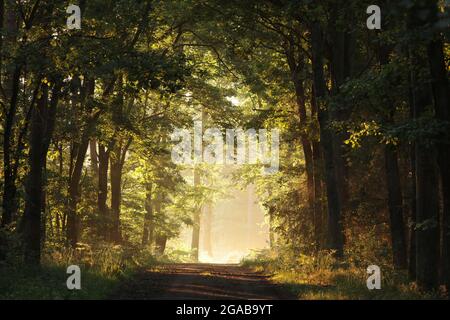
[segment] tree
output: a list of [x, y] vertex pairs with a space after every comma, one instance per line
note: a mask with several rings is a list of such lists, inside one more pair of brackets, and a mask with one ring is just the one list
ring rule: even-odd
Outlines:
[[337, 187], [335, 167], [334, 165], [333, 136], [328, 126], [329, 114], [323, 102], [326, 97], [327, 93], [323, 71], [323, 39], [321, 25], [315, 21], [311, 27], [311, 41], [315, 98], [318, 104], [318, 117], [320, 128], [321, 145], [323, 149], [326, 187], [327, 189], [328, 211], [328, 244], [330, 249], [336, 250], [337, 256], [343, 256], [343, 239], [341, 215], [341, 204]]

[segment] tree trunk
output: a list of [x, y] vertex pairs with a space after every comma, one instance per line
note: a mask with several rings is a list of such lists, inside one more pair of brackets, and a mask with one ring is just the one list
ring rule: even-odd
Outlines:
[[[74, 248], [79, 240], [81, 224], [81, 220], [78, 214], [78, 204], [81, 190], [80, 189], [80, 184], [83, 167], [91, 136], [95, 129], [96, 123], [100, 114], [98, 111], [87, 120], [86, 127], [82, 134], [81, 141], [77, 149], [76, 161], [70, 173], [69, 188], [69, 196], [67, 212], [66, 232], [67, 244]], [[87, 79], [86, 94], [82, 102], [84, 103], [91, 98], [94, 93], [95, 83], [95, 79]], [[88, 110], [92, 109], [89, 102]]]
[[152, 194], [152, 188], [153, 186], [151, 182], [147, 182], [146, 187], [145, 211], [144, 221], [143, 231], [142, 244], [144, 246], [149, 245], [151, 246], [153, 239], [153, 235], [151, 231], [151, 226], [153, 223], [153, 215]]
[[111, 240], [119, 244], [122, 240], [120, 229], [120, 212], [122, 184], [122, 172], [126, 154], [131, 143], [131, 137], [125, 146], [122, 145], [122, 141], [116, 146], [111, 154], [111, 170], [110, 174], [111, 184], [111, 215], [112, 221]]
[[393, 260], [394, 268], [399, 269], [405, 269], [407, 265], [406, 248], [404, 227], [402, 194], [400, 182], [400, 177], [398, 163], [398, 156], [394, 146], [387, 145], [385, 148], [385, 167], [388, 195], [388, 204], [390, 221], [391, 239], [393, 255]]
[[[199, 256], [200, 234], [200, 226], [201, 220], [202, 204], [197, 204], [194, 210], [193, 215], [193, 226], [191, 246], [192, 258], [195, 262], [198, 262]], [[201, 188], [201, 177], [199, 168], [196, 165], [194, 168], [194, 188]], [[203, 137], [204, 129], [204, 123], [206, 120], [206, 115], [204, 109], [202, 108], [200, 117], [201, 116], [200, 120], [202, 121], [202, 125], [201, 132]], [[201, 141], [202, 149], [203, 151], [203, 141]], [[202, 159], [203, 154], [200, 158]]]
[[416, 244], [417, 248], [416, 265], [417, 281], [419, 286], [424, 289], [428, 290], [436, 288], [438, 283], [439, 236], [438, 227], [439, 212], [438, 183], [435, 160], [435, 152], [434, 148], [418, 142], [416, 145], [416, 177], [417, 193], [416, 197], [417, 203], [416, 226]]
[[[417, 209], [416, 192], [417, 194], [416, 185], [416, 169], [415, 144], [413, 141], [409, 147], [409, 166], [411, 174], [410, 175], [410, 187], [409, 191], [410, 197], [410, 214], [408, 223], [409, 227], [409, 243], [408, 266], [408, 276], [411, 281], [416, 281], [416, 234], [415, 228], [416, 224], [416, 215]], [[410, 72], [408, 80], [408, 86], [409, 88], [408, 93], [409, 115], [410, 120], [414, 121], [415, 116], [414, 105], [414, 93], [413, 86], [414, 78], [412, 72]], [[407, 57], [410, 58], [409, 52]]]
[[[429, 290], [437, 287], [438, 281], [439, 236], [438, 229], [439, 206], [438, 189], [438, 181], [436, 163], [436, 153], [435, 146], [419, 140], [415, 142], [416, 176], [416, 245], [416, 277], [419, 286], [424, 289]], [[414, 113], [416, 118], [420, 118], [426, 111], [426, 106], [431, 103], [430, 93], [424, 85], [418, 86], [418, 82], [414, 80]]]
[[[3, 146], [4, 186], [2, 209], [3, 208], [1, 226], [3, 227], [9, 225], [13, 220], [17, 212], [16, 193], [17, 195], [16, 178], [14, 172], [12, 160], [14, 135], [13, 129], [18, 106], [18, 102], [20, 79], [23, 67], [20, 63], [16, 63], [14, 70], [11, 74], [7, 74], [5, 83], [3, 85], [5, 90], [8, 108], [6, 112], [3, 130]], [[2, 37], [9, 43], [13, 43], [17, 42], [17, 33], [18, 29], [17, 22], [17, 12], [14, 0], [7, 0], [4, 7], [4, 29], [2, 24], [2, 30], [6, 31], [6, 36]]]
[[26, 189], [26, 201], [23, 224], [23, 230], [24, 252], [25, 262], [30, 265], [40, 265], [41, 239], [41, 216], [43, 204], [42, 202], [43, 184], [43, 144], [46, 122], [45, 115], [47, 111], [48, 95], [48, 87], [43, 85], [41, 95], [37, 102], [36, 108], [34, 108], [32, 114], [30, 138], [30, 146], [29, 159], [30, 171], [27, 178]]
[[168, 239], [166, 235], [157, 235], [155, 239], [156, 254], [163, 255], [165, 251], [167, 240]]
[[[444, 56], [442, 39], [440, 34], [436, 34], [434, 38], [428, 45], [428, 57], [433, 89], [435, 113], [437, 119], [448, 123], [450, 120], [450, 89], [448, 81], [448, 74], [445, 63]], [[440, 177], [442, 192], [443, 207], [442, 226], [442, 267], [444, 282], [448, 291], [450, 288], [450, 144], [446, 141], [441, 141], [438, 146], [438, 163], [440, 171]], [[430, 5], [433, 15], [433, 21], [437, 23], [438, 13], [437, 1], [431, 1]]]
[[89, 151], [90, 155], [91, 167], [92, 173], [95, 178], [98, 179], [99, 169], [98, 164], [98, 160], [97, 143], [96, 139], [92, 138], [89, 143]]
[[[339, 94], [340, 88], [345, 82], [346, 78], [350, 76], [350, 71], [351, 67], [349, 55], [350, 50], [349, 48], [352, 38], [347, 31], [340, 30], [341, 27], [336, 25], [336, 19], [331, 19], [331, 25], [329, 33], [331, 34], [330, 41], [331, 52], [330, 57], [330, 72], [332, 84], [332, 94], [335, 95]], [[344, 152], [346, 147], [343, 142], [348, 138], [348, 132], [338, 132], [332, 134], [333, 144], [333, 153], [337, 187], [340, 199], [341, 211], [344, 212], [347, 210], [349, 198], [348, 173], [348, 167], [344, 157]], [[332, 108], [329, 112], [329, 119], [344, 122], [348, 120], [351, 113], [348, 106], [340, 104], [338, 108]], [[337, 8], [336, 13], [343, 9]]]
[[82, 172], [84, 162], [88, 147], [89, 139], [86, 132], [78, 149], [76, 160], [73, 171], [70, 178], [69, 185], [69, 200], [67, 214], [66, 233], [66, 237], [69, 245], [73, 248], [75, 248], [80, 236], [80, 227], [81, 221], [77, 211], [78, 204], [81, 190], [80, 189], [80, 183]]
[[16, 178], [13, 174], [12, 153], [13, 127], [16, 116], [19, 90], [19, 83], [21, 72], [21, 66], [16, 66], [11, 83], [12, 83], [11, 96], [8, 110], [7, 110], [6, 114], [3, 137], [3, 154], [4, 176], [4, 187], [2, 208], [3, 208], [1, 225], [4, 226], [9, 225], [12, 221], [12, 217], [15, 216], [17, 208], [16, 199], [17, 188], [16, 187]]
[[115, 160], [115, 157], [111, 157], [111, 169], [110, 173], [111, 187], [111, 217], [112, 221], [111, 226], [111, 240], [116, 243], [120, 243], [122, 239], [121, 240], [120, 223], [120, 215], [121, 193], [122, 171], [122, 166], [120, 160]]
[[[319, 135], [319, 129], [316, 123], [313, 127], [313, 137], [312, 146], [313, 160], [314, 182], [314, 209], [315, 215], [314, 224], [316, 248], [319, 249], [325, 247], [326, 229], [325, 231], [326, 219], [324, 215], [323, 204], [323, 190], [322, 186], [323, 182], [323, 161], [321, 145], [319, 140], [314, 137]], [[312, 117], [314, 121], [318, 121], [317, 116], [318, 111], [315, 96], [314, 86], [312, 90], [311, 101]]]
[[[439, 237], [439, 191], [436, 158], [437, 154], [435, 141], [430, 141], [429, 137], [419, 137], [415, 142], [416, 179], [416, 276], [418, 285], [421, 289], [428, 290], [437, 288], [438, 284]], [[427, 115], [427, 107], [432, 104], [431, 91], [424, 80], [417, 76], [421, 73], [412, 71], [413, 103], [414, 118], [418, 119]], [[429, 3], [421, 3], [419, 2], [410, 8], [408, 20], [408, 26], [413, 29], [421, 28], [429, 23], [430, 16], [430, 12], [428, 7]], [[427, 64], [421, 54], [422, 44], [412, 47], [412, 64], [417, 68], [421, 67], [425, 68]]]
[[416, 172], [415, 149], [415, 145], [411, 145], [410, 158], [411, 180], [410, 193], [411, 197], [410, 206], [410, 219], [409, 223], [410, 227], [409, 234], [409, 248], [408, 271], [408, 276], [411, 281], [416, 281], [416, 261], [416, 233], [415, 229], [416, 221], [417, 204], [416, 199]]
[[[395, 146], [387, 145], [384, 148], [385, 168], [386, 180], [388, 195], [388, 207], [390, 223], [391, 239], [393, 258], [393, 264], [395, 269], [406, 269], [407, 265], [407, 251], [405, 239], [404, 221], [403, 214], [403, 200], [398, 162], [398, 152]], [[389, 62], [389, 54], [391, 50], [390, 48], [384, 45], [380, 45], [379, 56], [380, 66], [386, 66]], [[391, 102], [388, 106], [390, 111], [388, 116], [383, 120], [387, 123], [392, 123], [395, 108]]]
[[[195, 262], [197, 262], [199, 257], [199, 252], [200, 230], [200, 225], [201, 207], [199, 204], [195, 211], [194, 209], [193, 218], [193, 225], [192, 238], [191, 245], [192, 257]], [[200, 187], [200, 173], [199, 171], [196, 167], [194, 170], [194, 186]]]
[[300, 77], [301, 68], [304, 64], [300, 61], [296, 61], [294, 55], [294, 47], [292, 41], [289, 49], [286, 50], [286, 55], [291, 74], [291, 80], [294, 86], [297, 106], [300, 120], [299, 123], [300, 127], [300, 136], [305, 162], [307, 186], [308, 206], [311, 213], [311, 222], [314, 223], [316, 214], [314, 209], [315, 209], [314, 179], [313, 158], [311, 143], [308, 134], [308, 122], [306, 110], [306, 103], [304, 85], [303, 81]]
[[103, 144], [99, 144], [99, 164], [98, 187], [98, 206], [99, 216], [102, 222], [102, 227], [100, 231], [100, 235], [106, 239], [109, 235], [111, 230], [111, 220], [108, 213], [107, 201], [108, 187], [108, 171], [110, 152]]
[[325, 167], [325, 176], [328, 205], [328, 245], [330, 249], [334, 250], [337, 257], [343, 257], [343, 230], [341, 218], [341, 206], [339, 193], [337, 185], [336, 170], [334, 162], [334, 157], [333, 134], [328, 125], [329, 117], [329, 113], [324, 104], [323, 100], [326, 96], [327, 89], [325, 83], [323, 68], [323, 45], [322, 30], [318, 24], [314, 23], [311, 30], [312, 38], [313, 70], [315, 94], [318, 107], [318, 116], [320, 128], [320, 136], [324, 159]]
[[[0, 0], [0, 31], [2, 35], [4, 31], [4, 27], [5, 7], [5, 0]], [[0, 56], [0, 87], [3, 87], [2, 77], [3, 73], [3, 57], [1, 53]], [[3, 37], [0, 37], [0, 53], [4, 52], [3, 51]]]
[[45, 238], [45, 211], [46, 195], [44, 190], [44, 186], [46, 181], [43, 174], [46, 167], [48, 151], [53, 134], [56, 117], [57, 107], [59, 100], [62, 83], [57, 80], [52, 91], [50, 106], [48, 106], [48, 89], [47, 85], [42, 85], [41, 89], [42, 93], [38, 99], [36, 107], [32, 111], [29, 161], [30, 165], [30, 170], [26, 186], [26, 190], [27, 194], [23, 222], [23, 229], [25, 261], [30, 264], [35, 265], [40, 264], [40, 255], [41, 245]]
[[270, 206], [268, 211], [269, 221], [269, 243], [270, 249], [274, 249], [275, 247], [275, 237], [274, 218], [274, 207], [272, 206]]

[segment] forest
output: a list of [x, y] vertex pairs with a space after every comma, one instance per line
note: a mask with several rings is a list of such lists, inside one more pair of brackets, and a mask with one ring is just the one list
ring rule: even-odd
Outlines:
[[[0, 0], [0, 299], [136, 299], [175, 298], [167, 289], [153, 290], [154, 283], [169, 281], [192, 289], [181, 297], [194, 297], [194, 280], [215, 288], [228, 288], [222, 297], [251, 298], [302, 299], [447, 299], [450, 286], [450, 2], [438, 0], [318, 0], [73, 0]], [[254, 275], [286, 288], [283, 294], [274, 294], [269, 282], [255, 288], [233, 278], [233, 274]], [[66, 269], [72, 264], [81, 267], [82, 290], [68, 290]], [[366, 286], [367, 268], [374, 265], [381, 271], [381, 289], [371, 290]], [[142, 281], [139, 288], [131, 281], [144, 274], [155, 281]], [[188, 267], [198, 273], [198, 278], [184, 275]], [[214, 275], [225, 273], [231, 276], [215, 280]], [[371, 20], [380, 22], [379, 28], [371, 26]], [[68, 27], [77, 18], [80, 25]]]

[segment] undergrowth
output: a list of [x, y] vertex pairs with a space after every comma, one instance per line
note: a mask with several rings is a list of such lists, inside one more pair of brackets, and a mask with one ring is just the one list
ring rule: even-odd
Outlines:
[[[61, 246], [47, 246], [42, 255], [42, 262], [40, 267], [29, 267], [20, 261], [20, 252], [12, 250], [17, 254], [9, 254], [6, 260], [0, 261], [0, 299], [106, 299], [124, 281], [143, 269], [152, 267], [158, 264], [169, 262], [176, 262], [182, 260], [183, 256], [178, 252], [169, 251], [164, 256], [155, 256], [148, 248], [102, 244], [92, 246], [85, 244], [79, 244], [76, 249], [68, 249]], [[67, 267], [71, 265], [78, 265], [81, 270], [81, 290], [67, 290], [66, 280], [71, 275], [66, 273]]]
[[356, 261], [354, 256], [347, 252], [347, 259], [337, 261], [331, 251], [321, 251], [314, 255], [308, 255], [297, 253], [286, 247], [279, 247], [275, 249], [259, 251], [243, 259], [240, 263], [257, 271], [264, 272], [270, 275], [273, 281], [284, 286], [296, 295], [298, 299], [317, 300], [340, 300], [347, 299], [358, 300], [381, 299], [399, 299], [403, 300], [412, 299], [440, 299], [444, 298], [443, 294], [438, 292], [420, 292], [414, 283], [408, 281], [406, 272], [395, 271], [386, 263], [380, 260], [381, 276], [381, 289], [368, 290], [366, 282], [368, 277], [366, 269], [370, 264], [370, 258], [366, 261], [368, 265], [364, 265], [364, 257], [361, 257]]

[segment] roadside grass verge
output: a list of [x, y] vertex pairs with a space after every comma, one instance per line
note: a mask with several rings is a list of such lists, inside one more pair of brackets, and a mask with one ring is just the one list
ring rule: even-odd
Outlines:
[[[33, 268], [26, 266], [17, 259], [11, 258], [0, 263], [0, 300], [49, 300], [68, 299], [83, 300], [92, 299], [96, 300], [107, 299], [119, 288], [120, 284], [129, 279], [142, 270], [156, 267], [162, 263], [176, 262], [179, 254], [170, 252], [166, 255], [157, 257], [147, 249], [136, 247], [113, 246], [104, 244], [93, 247], [81, 243], [75, 250], [50, 248], [43, 255], [41, 266]], [[67, 290], [66, 280], [71, 275], [66, 273], [67, 267], [71, 265], [79, 265], [81, 272], [81, 290]]]
[[81, 267], [81, 290], [67, 290], [66, 281], [70, 274], [66, 274], [66, 267], [59, 265], [44, 265], [39, 268], [31, 268], [23, 266], [6, 266], [0, 267], [0, 272], [2, 275], [0, 278], [0, 299], [15, 300], [47, 300], [70, 299], [103, 299], [112, 291], [121, 280], [121, 276], [117, 275], [107, 275], [93, 269]]
[[270, 275], [272, 281], [282, 285], [296, 295], [298, 299], [313, 300], [408, 300], [431, 299], [445, 299], [444, 295], [439, 292], [420, 292], [414, 283], [409, 282], [405, 272], [397, 272], [391, 269], [382, 268], [381, 281], [381, 290], [369, 290], [366, 284], [367, 278], [366, 267], [359, 267], [343, 262], [336, 262], [330, 253], [323, 252], [315, 257], [301, 255], [292, 261], [292, 257], [289, 258], [289, 263], [282, 257], [273, 252], [265, 250], [242, 260], [241, 264], [256, 271], [264, 272]]

